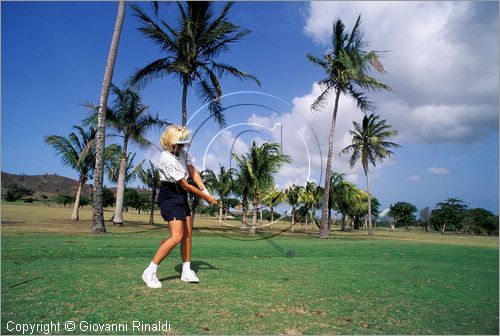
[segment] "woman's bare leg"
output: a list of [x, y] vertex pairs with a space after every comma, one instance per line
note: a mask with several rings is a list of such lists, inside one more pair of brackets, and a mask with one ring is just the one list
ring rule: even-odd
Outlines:
[[198, 277], [197, 277], [195, 272], [191, 269], [190, 265], [192, 245], [192, 225], [191, 216], [187, 216], [184, 225], [184, 234], [183, 238], [181, 242], [181, 255], [183, 263], [182, 270], [181, 281], [194, 283], [198, 283], [199, 281]]
[[158, 249], [152, 261], [158, 266], [171, 251], [174, 247], [182, 241], [185, 234], [184, 231], [184, 222], [179, 220], [173, 220], [168, 222], [170, 229], [170, 238], [163, 243]]
[[192, 227], [191, 216], [187, 216], [185, 222], [183, 222], [184, 226], [184, 234], [181, 241], [181, 253], [182, 261], [185, 262], [190, 262], [191, 258], [192, 244]]

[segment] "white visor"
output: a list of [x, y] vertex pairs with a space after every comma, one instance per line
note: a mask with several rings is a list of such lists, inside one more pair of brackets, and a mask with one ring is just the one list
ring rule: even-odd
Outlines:
[[188, 138], [183, 140], [179, 140], [174, 144], [182, 145], [189, 144], [191, 141], [192, 140]]

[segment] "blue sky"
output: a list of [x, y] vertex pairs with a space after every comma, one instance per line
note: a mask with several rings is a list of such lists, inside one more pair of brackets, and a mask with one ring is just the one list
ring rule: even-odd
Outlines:
[[[212, 120], [202, 125], [207, 113], [192, 89], [188, 98], [188, 115], [193, 117], [188, 126], [197, 133], [191, 149], [199, 169], [230, 165], [230, 152], [243, 153], [252, 141], [283, 140], [283, 150], [294, 158], [294, 165], [283, 168], [276, 180], [280, 188], [293, 183], [304, 184], [307, 179], [317, 182], [324, 176], [320, 168], [325, 165], [328, 133], [333, 103], [321, 112], [310, 113], [309, 106], [320, 91], [315, 82], [323, 78], [323, 73], [305, 58], [306, 52], [321, 56], [327, 50], [332, 21], [340, 16], [349, 30], [360, 12], [363, 20], [362, 27], [371, 48], [385, 51], [382, 60], [388, 73], [378, 78], [392, 87], [394, 91], [372, 96], [379, 114], [400, 133], [394, 140], [402, 145], [392, 158], [372, 168], [372, 193], [382, 202], [382, 210], [397, 201], [411, 202], [419, 208], [431, 206], [450, 197], [460, 197], [471, 207], [483, 207], [498, 214], [498, 2], [347, 2], [238, 2], [229, 16], [233, 22], [253, 32], [218, 59], [257, 75], [263, 86], [228, 78], [222, 80], [222, 89], [227, 96], [222, 103], [230, 107], [227, 114], [228, 128], [220, 131]], [[55, 173], [77, 179], [76, 173], [63, 165], [42, 139], [47, 135], [67, 135], [86, 115], [82, 102], [98, 100], [117, 7], [116, 2], [1, 2], [2, 92], [2, 171], [20, 174]], [[137, 31], [138, 23], [131, 8], [127, 8], [113, 81], [120, 87], [133, 71], [160, 57], [161, 52]], [[181, 87], [177, 79], [167, 77], [153, 82], [141, 91], [144, 103], [150, 106], [151, 111], [172, 122], [180, 123]], [[335, 152], [333, 170], [342, 172], [361, 188], [366, 188], [361, 167], [350, 168], [345, 157], [336, 154], [349, 143], [348, 133], [353, 120], [360, 121], [363, 116], [348, 97], [342, 97], [334, 143]], [[160, 16], [173, 23], [177, 13], [175, 3], [161, 7]], [[160, 153], [155, 148], [144, 152], [132, 147], [138, 158], [155, 160]], [[148, 135], [153, 142], [158, 143], [159, 130]], [[150, 13], [150, 2], [140, 2], [140, 6]], [[108, 143], [119, 141], [111, 138]]]

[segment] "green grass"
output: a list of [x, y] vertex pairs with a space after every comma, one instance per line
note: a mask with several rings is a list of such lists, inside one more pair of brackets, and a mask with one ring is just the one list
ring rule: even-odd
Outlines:
[[[148, 322], [170, 321], [171, 334], [498, 334], [498, 239], [457, 238], [441, 237], [445, 243], [439, 243], [439, 234], [426, 241], [421, 233], [398, 233], [376, 232], [377, 238], [369, 238], [365, 235], [335, 233], [331, 240], [320, 240], [304, 234], [279, 236], [262, 240], [245, 240], [248, 236], [216, 229], [205, 219], [198, 224], [194, 234], [193, 265], [201, 280], [201, 284], [185, 284], [180, 281], [180, 259], [178, 247], [160, 266], [158, 273], [164, 287], [159, 290], [148, 289], [139, 278], [161, 241], [169, 232], [162, 226], [146, 226], [138, 217], [128, 226], [121, 228], [110, 227], [111, 235], [95, 236], [87, 233], [90, 224], [87, 220], [77, 224], [59, 218], [59, 210], [51, 209], [53, 222], [43, 209], [26, 206], [2, 207], [2, 219], [7, 218], [9, 222], [2, 227], [2, 334], [9, 334], [6, 322], [25, 323], [84, 321], [100, 324], [109, 323], [125, 323], [130, 330], [116, 334], [149, 334], [131, 330], [133, 320]], [[108, 334], [100, 331], [70, 333], [61, 329], [61, 334]], [[34, 217], [39, 217], [43, 225], [38, 225]], [[63, 213], [69, 215], [71, 209], [65, 209]], [[286, 257], [293, 250], [295, 257]]]

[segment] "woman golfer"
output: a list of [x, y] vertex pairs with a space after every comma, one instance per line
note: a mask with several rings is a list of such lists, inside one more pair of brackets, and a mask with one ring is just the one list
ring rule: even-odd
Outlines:
[[[187, 195], [188, 191], [202, 198], [212, 205], [217, 204], [216, 199], [209, 194], [203, 183], [199, 174], [193, 166], [194, 159], [182, 148], [190, 142], [190, 133], [186, 128], [175, 125], [171, 125], [165, 130], [160, 139], [160, 144], [163, 149], [158, 165], [161, 183], [158, 201], [163, 219], [169, 224], [170, 232], [170, 238], [160, 246], [150, 264], [142, 274], [142, 279], [149, 288], [161, 288], [162, 286], [156, 275], [158, 266], [177, 244], [181, 243], [181, 255], [183, 263], [181, 280], [185, 282], [200, 282], [190, 265], [192, 242], [192, 230], [191, 215]], [[197, 187], [190, 185], [187, 181], [188, 176], [192, 178]]]

